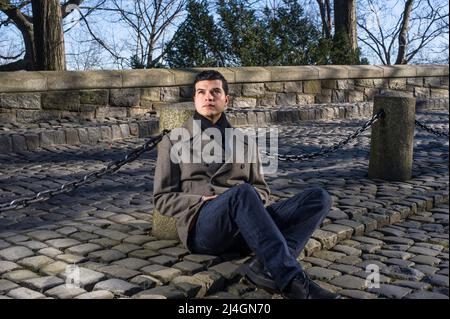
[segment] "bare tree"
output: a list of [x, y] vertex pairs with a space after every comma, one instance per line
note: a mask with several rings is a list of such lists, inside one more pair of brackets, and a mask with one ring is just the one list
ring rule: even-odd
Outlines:
[[[23, 48], [10, 55], [0, 57], [7, 61], [10, 60], [20, 59], [6, 64], [0, 65], [0, 71], [27, 70], [35, 70], [37, 67], [37, 51], [35, 39], [35, 31], [32, 6], [32, 0], [20, 0], [16, 1], [6, 0], [0, 0], [0, 30], [11, 25], [18, 29], [21, 34], [23, 44]], [[47, 21], [52, 21], [52, 25], [46, 28], [43, 19], [37, 19], [36, 23], [40, 25], [41, 29], [38, 35], [43, 36], [43, 30], [46, 29], [49, 33], [59, 34], [58, 40], [54, 40], [60, 44], [55, 49], [60, 50], [63, 39], [60, 33], [55, 31], [58, 27], [52, 19], [57, 14], [56, 7], [61, 14], [56, 18], [61, 20], [70, 14], [71, 10], [66, 10], [72, 6], [79, 6], [84, 0], [68, 0], [61, 4], [61, 9], [59, 2], [55, 0], [49, 0], [47, 1], [42, 1], [41, 6], [46, 6], [54, 2], [52, 9], [47, 17]], [[46, 41], [42, 39], [37, 42], [44, 47]]]
[[[404, 7], [398, 14], [396, 9], [394, 1], [368, 0], [360, 0], [359, 6], [361, 9], [358, 18], [358, 25], [361, 30], [359, 40], [366, 45], [369, 50], [385, 65], [391, 65], [393, 60], [397, 64], [405, 64], [413, 62], [415, 58], [422, 61], [426, 60], [425, 47], [429, 53], [433, 53], [433, 49], [441, 40], [448, 42], [448, 21], [449, 17], [448, 4], [438, 0], [404, 0]], [[395, 23], [388, 23], [393, 20]], [[435, 58], [430, 57], [430, 60]]]
[[134, 64], [134, 67], [149, 68], [156, 67], [166, 53], [167, 42], [167, 38], [171, 38], [167, 33], [169, 29], [183, 13], [185, 8], [186, 0], [137, 0], [132, 2], [120, 0], [111, 0], [112, 9], [118, 14], [119, 20], [129, 31], [132, 36], [133, 60], [129, 62]]

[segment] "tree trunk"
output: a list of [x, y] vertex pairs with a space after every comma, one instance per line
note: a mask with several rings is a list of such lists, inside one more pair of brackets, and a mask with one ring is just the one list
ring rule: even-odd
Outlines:
[[331, 11], [330, 0], [317, 0], [319, 7], [321, 17], [322, 25], [322, 34], [326, 37], [324, 38], [330, 39], [331, 37], [331, 27], [332, 29], [331, 22]]
[[36, 68], [39, 70], [46, 70], [57, 71], [66, 70], [64, 42], [64, 37], [62, 27], [62, 19], [61, 8], [58, 0], [32, 0], [34, 33], [34, 41], [36, 49]]
[[407, 39], [409, 22], [413, 4], [413, 0], [407, 0], [405, 4], [405, 8], [403, 14], [403, 18], [398, 40], [399, 46], [398, 52], [395, 64], [405, 64], [407, 63], [406, 58], [406, 54], [408, 42], [408, 37]]
[[356, 7], [355, 0], [334, 0], [334, 12], [335, 30], [335, 34], [342, 33], [346, 35], [349, 41], [350, 46], [354, 53], [356, 52], [357, 48], [356, 19]]
[[12, 5], [9, 0], [7, 1], [0, 1], [0, 8], [3, 13], [5, 13], [8, 18], [12, 20], [15, 25], [19, 30], [21, 32], [24, 43], [25, 49], [25, 54], [23, 59], [6, 64], [0, 66], [0, 71], [5, 71], [28, 70], [30, 71], [35, 69], [35, 55], [34, 36], [33, 25], [30, 18], [22, 13], [19, 8]]

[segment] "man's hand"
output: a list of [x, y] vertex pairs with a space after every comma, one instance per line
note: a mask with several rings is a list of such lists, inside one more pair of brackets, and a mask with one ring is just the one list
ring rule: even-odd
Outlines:
[[211, 200], [217, 197], [219, 195], [212, 195], [210, 196], [202, 196], [202, 201], [206, 201]]

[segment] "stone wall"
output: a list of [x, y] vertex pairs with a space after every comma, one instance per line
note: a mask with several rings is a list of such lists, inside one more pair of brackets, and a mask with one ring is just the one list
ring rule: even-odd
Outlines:
[[[192, 83], [195, 76], [201, 69], [170, 70], [162, 69], [113, 71], [63, 72], [8, 72], [0, 73], [0, 123], [15, 122], [29, 123], [62, 118], [93, 119], [121, 118], [134, 117], [157, 112], [159, 106], [192, 100]], [[336, 103], [368, 101], [372, 100], [373, 96], [384, 91], [404, 91], [420, 100], [448, 98], [448, 65], [413, 65], [409, 66], [306, 66], [272, 67], [218, 68], [230, 83], [231, 107], [241, 109], [289, 107], [302, 108], [310, 104]]]

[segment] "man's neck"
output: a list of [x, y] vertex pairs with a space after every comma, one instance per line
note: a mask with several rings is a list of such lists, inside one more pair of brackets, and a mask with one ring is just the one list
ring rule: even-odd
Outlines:
[[207, 119], [213, 123], [211, 124], [214, 124], [215, 125], [220, 118], [222, 114], [223, 113], [218, 113], [220, 114], [216, 114], [211, 116], [203, 116]]

